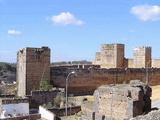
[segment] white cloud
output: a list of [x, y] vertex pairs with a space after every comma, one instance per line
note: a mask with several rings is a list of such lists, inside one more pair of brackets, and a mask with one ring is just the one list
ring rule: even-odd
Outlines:
[[131, 13], [137, 16], [140, 20], [145, 21], [155, 21], [160, 20], [160, 6], [156, 5], [138, 5], [140, 6], [135, 6], [131, 8]]
[[8, 30], [8, 35], [17, 36], [17, 35], [21, 35], [22, 34], [21, 31], [15, 30], [16, 29], [12, 29]]
[[53, 16], [49, 19], [55, 24], [60, 25], [82, 25], [85, 23], [83, 21], [76, 18], [72, 13], [68, 12], [63, 12], [58, 15]]

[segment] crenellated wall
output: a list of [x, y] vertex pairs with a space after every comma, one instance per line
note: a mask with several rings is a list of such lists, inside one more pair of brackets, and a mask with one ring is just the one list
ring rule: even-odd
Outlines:
[[125, 83], [129, 83], [130, 80], [138, 79], [144, 82], [146, 82], [146, 80], [149, 80], [149, 84], [151, 85], [155, 85], [160, 84], [160, 68], [126, 68], [128, 69], [122, 68], [103, 69], [98, 68], [88, 69], [70, 69], [58, 67], [51, 67], [51, 81], [54, 86], [59, 87], [65, 87], [65, 83], [66, 77], [68, 74], [70, 72], [74, 70], [76, 71], [76, 76], [70, 76], [69, 81], [69, 91], [72, 93], [82, 93], [84, 92], [85, 94], [93, 93], [94, 90], [98, 87], [105, 84], [110, 84]]

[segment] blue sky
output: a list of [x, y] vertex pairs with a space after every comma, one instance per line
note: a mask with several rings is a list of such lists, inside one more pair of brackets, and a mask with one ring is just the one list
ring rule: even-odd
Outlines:
[[134, 47], [141, 46], [151, 46], [154, 59], [155, 58], [160, 58], [160, 5], [159, 7], [160, 0], [0, 0], [0, 61], [12, 62], [16, 62], [16, 55], [17, 51], [21, 48], [28, 47], [34, 47], [49, 46], [52, 51], [52, 62], [57, 61], [82, 60], [93, 60], [95, 56], [95, 52], [100, 50], [100, 45], [104, 43], [121, 43], [125, 44], [125, 49], [126, 57], [132, 57], [132, 51]]

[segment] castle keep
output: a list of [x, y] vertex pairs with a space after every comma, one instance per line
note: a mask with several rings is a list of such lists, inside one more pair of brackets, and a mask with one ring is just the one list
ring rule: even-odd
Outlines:
[[46, 80], [50, 81], [50, 50], [48, 47], [36, 48], [30, 48], [28, 47], [21, 50], [17, 53], [17, 72], [18, 90], [18, 95], [21, 96], [29, 95], [32, 89], [33, 90], [38, 90], [40, 86], [40, 81], [42, 80]]
[[[155, 67], [156, 67], [153, 59], [153, 61], [152, 60], [151, 55], [151, 47], [147, 47], [143, 46], [144, 47], [138, 47], [133, 50], [133, 59], [131, 59], [125, 58], [124, 53], [124, 44], [103, 44], [101, 47], [101, 51], [96, 53], [96, 56], [94, 62], [93, 60], [93, 64], [100, 65], [102, 69], [103, 68], [134, 68], [138, 68]], [[155, 62], [159, 64], [160, 64], [160, 60], [156, 60]], [[152, 66], [152, 62], [154, 63], [153, 64], [153, 66]]]

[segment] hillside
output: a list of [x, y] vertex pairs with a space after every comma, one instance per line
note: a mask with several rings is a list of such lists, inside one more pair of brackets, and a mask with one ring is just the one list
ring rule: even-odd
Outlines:
[[4, 62], [0, 62], [0, 83], [2, 84], [6, 83], [9, 84], [14, 82], [15, 80], [16, 82], [16, 64], [6, 63]]

